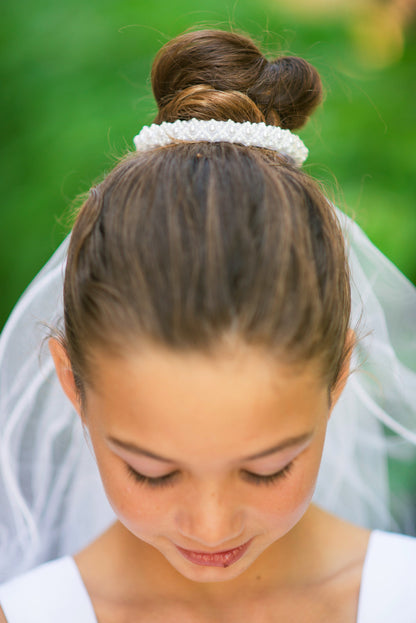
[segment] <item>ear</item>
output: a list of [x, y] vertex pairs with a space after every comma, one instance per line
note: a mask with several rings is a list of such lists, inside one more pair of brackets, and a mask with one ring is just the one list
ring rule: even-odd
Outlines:
[[346, 354], [337, 380], [330, 393], [331, 403], [330, 412], [332, 413], [334, 407], [341, 395], [349, 378], [350, 370], [351, 358], [354, 346], [356, 342], [356, 334], [352, 329], [348, 329], [344, 347]]
[[78, 389], [77, 389], [71, 364], [66, 351], [61, 342], [55, 338], [50, 338], [48, 342], [49, 349], [53, 359], [57, 375], [63, 390], [80, 416], [81, 416], [81, 403]]

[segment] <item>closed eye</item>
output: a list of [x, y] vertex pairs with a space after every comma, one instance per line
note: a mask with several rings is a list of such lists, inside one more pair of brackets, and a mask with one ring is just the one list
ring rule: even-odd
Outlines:
[[293, 467], [295, 461], [293, 460], [284, 467], [284, 468], [273, 474], [269, 475], [259, 475], [248, 471], [244, 471], [244, 477], [250, 481], [254, 483], [259, 485], [264, 484], [273, 484], [277, 481], [286, 477], [289, 475]]
[[[161, 477], [149, 477], [142, 474], [133, 469], [129, 464], [125, 464], [129, 475], [136, 481], [151, 487], [164, 487], [173, 485], [180, 471], [171, 472]], [[293, 467], [295, 460], [293, 460], [282, 469], [270, 475], [263, 475], [255, 474], [249, 471], [243, 470], [243, 475], [244, 479], [256, 485], [271, 485], [282, 479], [287, 477], [290, 473]]]
[[175, 478], [175, 476], [180, 473], [177, 471], [172, 472], [160, 477], [149, 477], [142, 474], [133, 469], [129, 464], [126, 464], [127, 470], [129, 475], [137, 482], [143, 483], [150, 487], [163, 487], [172, 485]]

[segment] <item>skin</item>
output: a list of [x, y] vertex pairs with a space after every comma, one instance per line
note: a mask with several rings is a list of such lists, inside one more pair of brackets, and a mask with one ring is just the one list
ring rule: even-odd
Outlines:
[[[51, 339], [50, 348], [61, 385], [78, 412], [89, 434], [106, 492], [119, 521], [76, 559], [100, 621], [113, 620], [133, 620], [138, 608], [162, 609], [162, 603], [170, 603], [170, 613], [191, 613], [192, 620], [235, 620], [253, 610], [252, 617], [259, 617], [258, 603], [264, 604], [263, 619], [278, 606], [282, 616], [302, 615], [302, 599], [312, 621], [331, 615], [334, 621], [355, 621], [361, 569], [368, 539], [368, 532], [348, 525], [310, 505], [319, 469], [328, 418], [348, 378], [348, 360], [330, 397], [313, 361], [299, 368], [277, 361], [270, 353], [231, 339], [221, 344], [211, 357], [198, 352], [176, 353], [148, 343], [117, 356], [95, 349], [92, 360], [92, 384], [85, 387], [85, 401], [81, 403], [66, 353], [59, 341]], [[231, 549], [249, 541], [249, 548], [241, 559], [227, 567], [198, 566], [182, 556], [175, 545], [195, 551], [213, 552]], [[153, 478], [178, 472], [167, 487], [152, 487], [133, 479], [127, 467]], [[293, 467], [273, 483], [258, 485], [247, 479], [246, 472], [266, 476], [286, 469], [290, 463]], [[332, 604], [346, 616], [322, 611], [322, 604]], [[283, 444], [283, 448], [256, 459], [247, 458]], [[134, 449], [134, 445], [169, 460], [154, 459]], [[333, 587], [338, 580], [340, 591]]]

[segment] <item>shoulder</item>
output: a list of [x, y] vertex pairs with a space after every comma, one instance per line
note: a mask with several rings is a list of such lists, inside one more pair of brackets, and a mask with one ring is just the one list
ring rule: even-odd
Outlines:
[[0, 586], [0, 607], [4, 613], [2, 620], [0, 611], [0, 623], [52, 623], [59, 621], [63, 623], [96, 623], [96, 618], [88, 595], [74, 560], [68, 556], [42, 565]]
[[371, 535], [363, 570], [360, 595], [358, 623], [367, 623], [374, 621], [381, 623], [390, 623], [398, 621], [402, 623], [413, 623], [416, 619], [416, 539], [412, 537], [375, 530]]

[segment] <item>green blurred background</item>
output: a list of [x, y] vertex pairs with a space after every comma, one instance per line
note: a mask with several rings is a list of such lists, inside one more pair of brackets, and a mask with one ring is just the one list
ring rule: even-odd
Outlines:
[[300, 134], [310, 149], [307, 170], [328, 184], [330, 196], [362, 225], [372, 240], [416, 283], [415, 147], [416, 53], [413, 0], [384, 1], [301, 0], [261, 0], [251, 1], [206, 0], [203, 4], [194, 1], [92, 0], [86, 1], [19, 0], [2, 4], [1, 45], [2, 128], [1, 153], [2, 162], [0, 222], [0, 328], [20, 294], [67, 233], [71, 202], [112, 166], [115, 157], [132, 147], [132, 137], [153, 118], [155, 110], [148, 77], [153, 57], [162, 43], [191, 26], [233, 28], [251, 33], [268, 53], [288, 52], [306, 57], [321, 73], [326, 91], [326, 102]]

